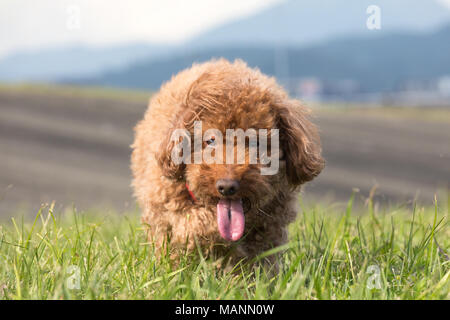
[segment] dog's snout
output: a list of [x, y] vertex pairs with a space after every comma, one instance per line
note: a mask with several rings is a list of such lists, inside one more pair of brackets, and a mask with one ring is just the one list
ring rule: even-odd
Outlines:
[[223, 195], [224, 196], [231, 196], [235, 194], [239, 189], [239, 183], [237, 180], [225, 179], [221, 179], [216, 182], [216, 187], [219, 193]]

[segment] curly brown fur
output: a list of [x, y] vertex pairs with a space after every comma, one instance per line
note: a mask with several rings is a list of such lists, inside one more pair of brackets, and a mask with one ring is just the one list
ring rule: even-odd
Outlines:
[[[136, 133], [132, 156], [133, 184], [136, 196], [142, 210], [142, 221], [147, 227], [148, 237], [160, 251], [167, 239], [172, 247], [192, 251], [199, 245], [205, 254], [217, 257], [229, 256], [232, 261], [254, 257], [264, 251], [283, 244], [287, 241], [287, 227], [296, 217], [298, 211], [296, 205], [301, 185], [317, 176], [324, 166], [319, 139], [316, 128], [308, 119], [308, 111], [296, 100], [290, 99], [286, 93], [274, 80], [238, 60], [232, 63], [223, 59], [195, 65], [173, 77], [151, 100], [144, 118], [135, 128]], [[284, 155], [280, 160], [280, 169], [276, 175], [260, 175], [260, 164], [204, 164], [187, 164], [175, 165], [170, 158], [174, 142], [170, 140], [174, 129], [184, 128], [193, 133], [193, 124], [197, 119], [203, 122], [203, 132], [209, 128], [217, 128], [225, 134], [225, 129], [240, 128], [268, 129], [275, 128], [280, 129], [280, 147]], [[245, 225], [244, 236], [237, 242], [226, 241], [219, 234], [216, 213], [217, 203], [222, 197], [215, 187], [217, 179], [230, 178], [240, 182], [240, 190], [230, 198], [244, 199]], [[186, 187], [186, 182], [197, 199], [194, 203]]]

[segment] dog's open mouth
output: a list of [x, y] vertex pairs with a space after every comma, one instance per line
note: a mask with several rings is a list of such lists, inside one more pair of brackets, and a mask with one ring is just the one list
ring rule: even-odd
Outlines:
[[245, 225], [245, 221], [243, 205], [241, 200], [220, 199], [217, 205], [217, 219], [219, 232], [222, 237], [226, 240], [231, 241], [235, 241], [239, 240], [242, 236], [244, 232]]

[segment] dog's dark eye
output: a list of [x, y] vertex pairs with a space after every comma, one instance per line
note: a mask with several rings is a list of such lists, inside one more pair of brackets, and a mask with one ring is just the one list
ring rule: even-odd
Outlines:
[[215, 137], [211, 137], [209, 140], [205, 141], [206, 145], [214, 145], [215, 143]]

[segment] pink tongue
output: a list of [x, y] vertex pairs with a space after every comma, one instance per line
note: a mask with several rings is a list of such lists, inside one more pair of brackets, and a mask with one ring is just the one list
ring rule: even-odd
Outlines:
[[244, 231], [245, 223], [245, 219], [242, 204], [240, 200], [220, 200], [217, 205], [217, 219], [219, 231], [221, 236], [226, 240], [237, 241], [242, 237]]

